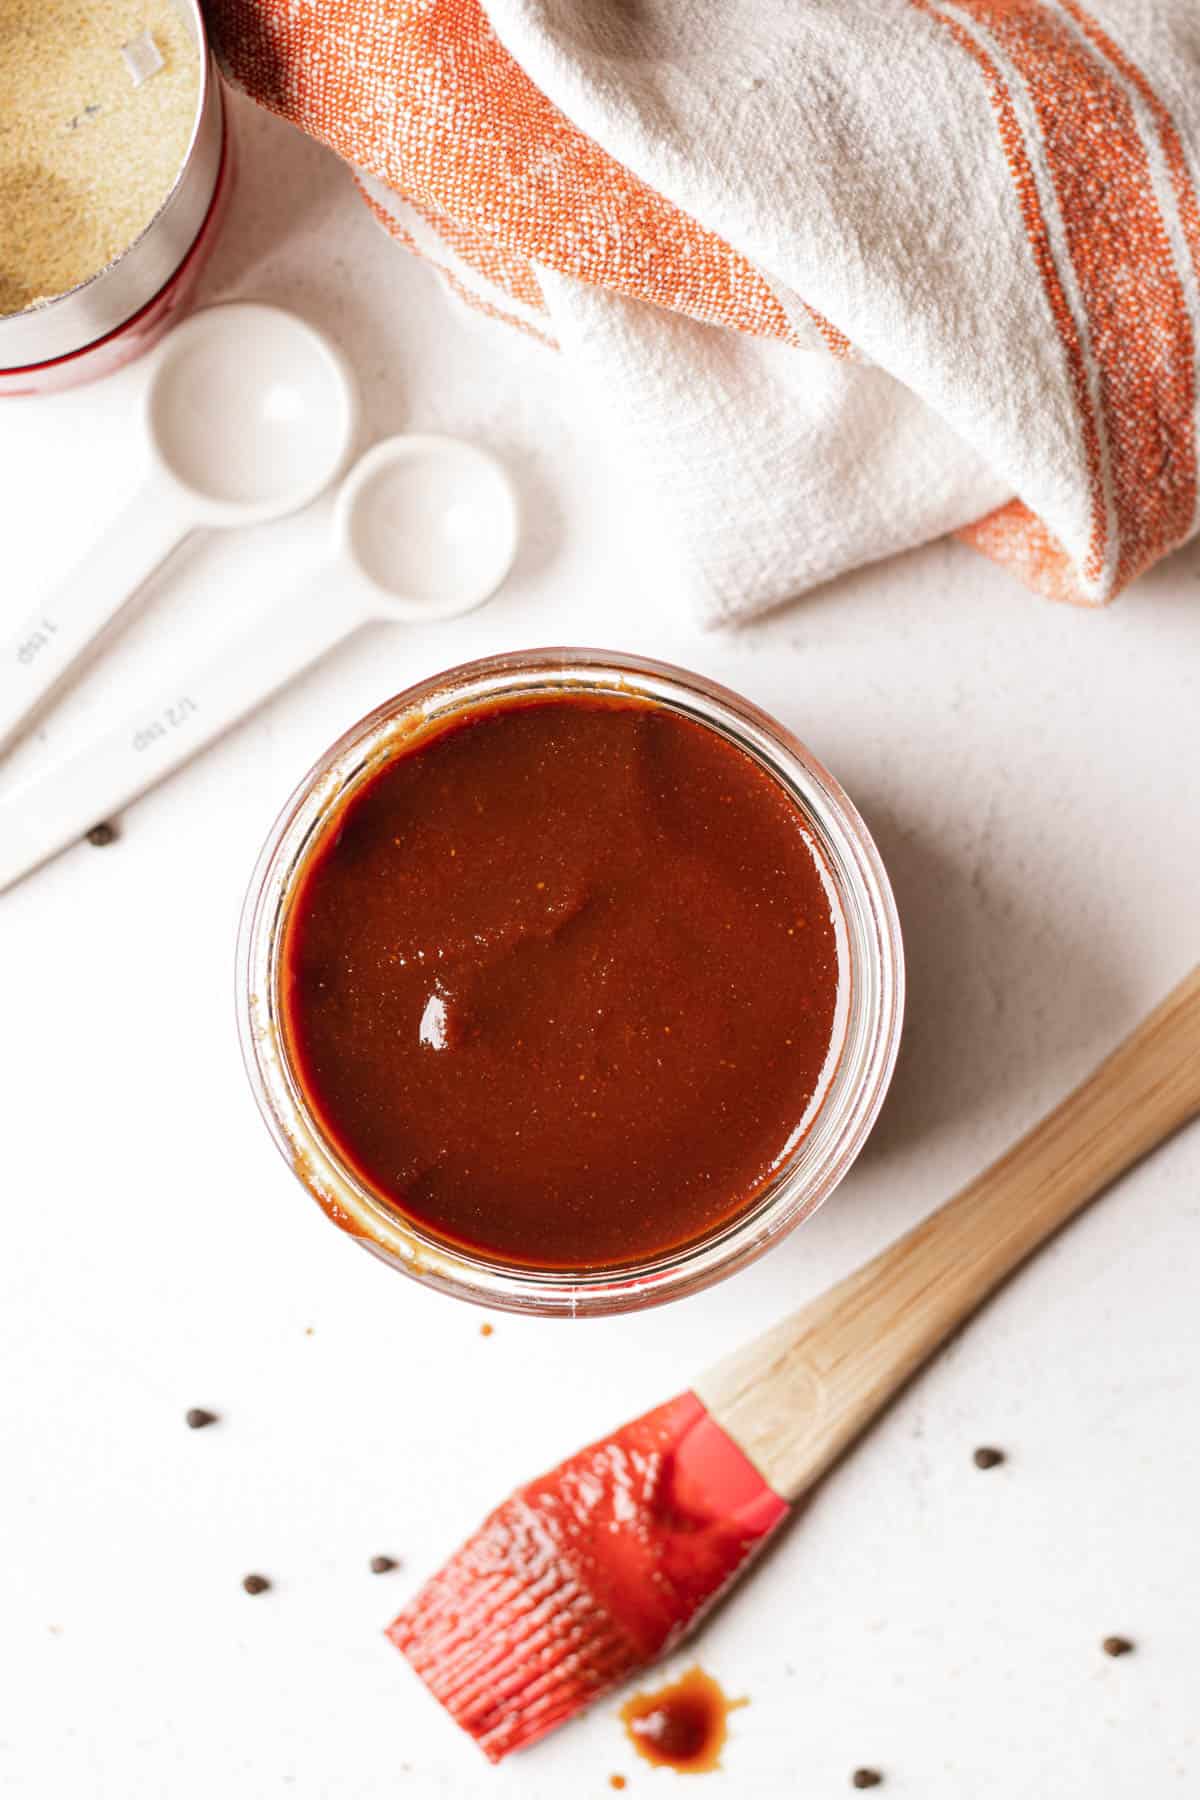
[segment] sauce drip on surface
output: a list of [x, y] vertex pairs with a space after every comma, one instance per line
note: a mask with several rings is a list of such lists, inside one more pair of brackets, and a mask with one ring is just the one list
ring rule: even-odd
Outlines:
[[748, 1703], [746, 1699], [729, 1700], [718, 1683], [697, 1665], [686, 1671], [677, 1681], [652, 1692], [638, 1693], [623, 1705], [620, 1715], [635, 1749], [648, 1761], [687, 1773], [711, 1771], [719, 1766], [719, 1757], [727, 1736], [727, 1719], [729, 1712]]
[[339, 1155], [380, 1199], [436, 1239], [513, 1266], [563, 1270], [616, 1268], [687, 1246], [744, 1211], [791, 1152], [818, 1091], [833, 1035], [838, 983], [837, 941], [824, 878], [798, 808], [770, 774], [713, 730], [644, 700], [557, 696], [468, 711], [390, 759], [335, 813], [300, 876], [285, 924], [280, 998], [288, 1056], [318, 1125]]

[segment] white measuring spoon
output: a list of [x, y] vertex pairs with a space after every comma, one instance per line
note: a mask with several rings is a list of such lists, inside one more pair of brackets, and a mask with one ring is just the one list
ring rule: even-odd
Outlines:
[[344, 480], [335, 511], [335, 554], [303, 601], [289, 596], [196, 676], [164, 690], [85, 750], [30, 783], [0, 807], [0, 892], [156, 784], [361, 626], [375, 620], [415, 622], [459, 615], [485, 602], [504, 581], [515, 553], [518, 529], [516, 500], [507, 476], [489, 454], [452, 438], [412, 436], [383, 441], [365, 454]]
[[199, 311], [166, 338], [145, 393], [143, 419], [153, 466], [143, 486], [54, 595], [30, 614], [0, 648], [0, 747], [6, 745], [168, 555], [194, 530], [255, 524], [307, 506], [333, 479], [349, 453], [357, 416], [355, 383], [341, 357], [319, 333], [290, 312], [258, 303], [226, 303]]

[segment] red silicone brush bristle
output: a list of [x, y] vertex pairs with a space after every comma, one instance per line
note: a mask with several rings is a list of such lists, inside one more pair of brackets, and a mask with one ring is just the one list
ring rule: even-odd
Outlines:
[[507, 1500], [428, 1583], [387, 1632], [439, 1700], [493, 1761], [533, 1742], [670, 1648], [709, 1608], [787, 1509], [691, 1393], [683, 1394], [581, 1452]]
[[535, 1553], [544, 1560], [540, 1575], [532, 1559], [521, 1566], [533, 1545], [537, 1528], [536, 1517], [518, 1495], [498, 1509], [427, 1585], [387, 1632], [437, 1698], [493, 1761], [535, 1740], [639, 1666], [642, 1659], [616, 1623], [599, 1610], [569, 1569], [559, 1565], [551, 1542]]

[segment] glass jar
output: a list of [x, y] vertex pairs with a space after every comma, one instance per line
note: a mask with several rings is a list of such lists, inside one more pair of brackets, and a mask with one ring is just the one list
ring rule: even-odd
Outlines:
[[[628, 1311], [693, 1293], [745, 1266], [818, 1208], [844, 1176], [861, 1148], [885, 1095], [898, 1049], [903, 1001], [903, 949], [893, 896], [875, 845], [855, 809], [832, 777], [788, 731], [740, 696], [688, 671], [619, 653], [567, 648], [526, 651], [468, 663], [411, 688], [372, 712], [331, 747], [299, 785], [277, 821], [256, 867], [241, 917], [236, 994], [244, 1061], [262, 1115], [292, 1171], [333, 1221], [394, 1268], [445, 1292], [497, 1309], [573, 1317]], [[579, 1273], [509, 1267], [440, 1243], [371, 1192], [322, 1134], [289, 1061], [280, 1015], [279, 984], [283, 928], [300, 871], [332, 813], [402, 747], [461, 712], [508, 698], [576, 694], [635, 696], [700, 723], [739, 747], [780, 783], [799, 810], [825, 871], [838, 944], [839, 988], [834, 1035], [818, 1100], [794, 1149], [745, 1210], [697, 1242], [640, 1264]]]

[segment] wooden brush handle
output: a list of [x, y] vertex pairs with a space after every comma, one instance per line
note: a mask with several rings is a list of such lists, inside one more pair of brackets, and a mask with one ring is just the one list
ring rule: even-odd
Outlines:
[[1017, 1266], [1126, 1169], [1200, 1111], [1200, 968], [1189, 975], [1087, 1080], [981, 1176], [875, 1259], [759, 1339], [717, 1364], [694, 1388], [705, 1405], [781, 1497], [794, 1501], [822, 1475], [915, 1371]]

